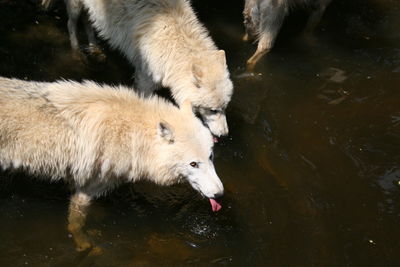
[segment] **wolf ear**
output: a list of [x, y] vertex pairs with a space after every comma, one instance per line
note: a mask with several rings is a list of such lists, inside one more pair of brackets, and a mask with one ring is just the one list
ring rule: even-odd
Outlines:
[[224, 50], [220, 50], [216, 52], [218, 61], [223, 64], [226, 65], [226, 57], [225, 52]]
[[192, 66], [192, 71], [194, 79], [194, 83], [197, 88], [200, 88], [201, 86], [201, 80], [203, 76], [203, 72], [201, 68], [198, 64], [194, 63]]
[[158, 126], [158, 134], [165, 140], [170, 144], [174, 143], [174, 136], [173, 131], [172, 131], [170, 126], [165, 122], [160, 122]]

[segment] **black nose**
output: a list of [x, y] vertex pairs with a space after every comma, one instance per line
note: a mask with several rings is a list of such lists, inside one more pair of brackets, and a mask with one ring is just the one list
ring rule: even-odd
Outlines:
[[221, 198], [223, 196], [223, 192], [221, 192], [213, 195], [215, 196], [212, 198], [216, 199]]

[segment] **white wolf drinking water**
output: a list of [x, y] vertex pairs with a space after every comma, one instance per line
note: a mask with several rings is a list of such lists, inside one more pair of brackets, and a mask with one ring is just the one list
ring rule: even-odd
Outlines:
[[65, 81], [50, 83], [30, 82], [0, 77], [0, 164], [3, 169], [21, 169], [42, 177], [46, 177], [52, 180], [62, 179], [71, 184], [75, 190], [70, 203], [68, 229], [73, 235], [78, 250], [84, 250], [92, 246], [82, 230], [90, 201], [121, 183], [146, 179], [161, 185], [167, 185], [186, 180], [192, 187], [210, 200], [213, 211], [218, 211], [221, 207], [215, 199], [223, 194], [223, 186], [215, 171], [213, 163], [213, 141], [211, 133], [193, 113], [189, 102], [183, 103], [180, 109], [157, 97], [142, 99], [132, 90], [124, 87], [112, 88], [108, 86], [101, 86], [91, 82], [80, 83]]
[[[90, 20], [100, 35], [114, 48], [120, 50], [135, 67], [135, 77], [136, 89], [141, 91], [148, 95], [162, 86], [170, 88], [174, 99], [179, 106], [186, 100], [190, 100], [193, 107], [201, 116], [203, 120], [215, 136], [228, 135], [228, 128], [225, 114], [225, 110], [232, 96], [233, 88], [226, 62], [224, 50], [218, 50], [205, 27], [198, 20], [188, 0], [65, 0], [69, 17], [68, 26], [72, 48], [78, 51], [77, 22], [83, 6], [88, 10]], [[45, 6], [53, 0], [42, 0]], [[94, 35], [89, 32], [89, 37]]]
[[311, 33], [319, 22], [326, 8], [332, 0], [245, 0], [245, 7], [243, 12], [244, 18], [244, 22], [246, 33], [243, 39], [246, 41], [252, 38], [256, 39], [258, 42], [256, 51], [247, 62], [247, 71], [253, 71], [256, 64], [273, 46], [276, 38], [284, 20], [289, 11], [290, 8], [296, 5], [301, 5], [309, 7], [312, 11], [305, 28], [304, 33], [309, 34]]

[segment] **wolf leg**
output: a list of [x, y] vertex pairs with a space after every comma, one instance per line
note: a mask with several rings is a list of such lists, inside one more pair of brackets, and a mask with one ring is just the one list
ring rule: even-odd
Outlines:
[[88, 17], [88, 15], [85, 15], [83, 19], [83, 23], [85, 28], [86, 35], [87, 33], [88, 41], [89, 45], [97, 46], [98, 45], [97, 42], [94, 30]]
[[83, 251], [88, 249], [92, 247], [92, 245], [89, 240], [87, 236], [84, 232], [82, 228], [84, 227], [86, 221], [87, 211], [90, 204], [91, 198], [90, 196], [82, 192], [76, 192], [71, 198], [69, 207], [68, 224], [68, 230], [72, 235], [76, 245], [76, 249], [79, 251]]
[[135, 76], [135, 86], [136, 90], [137, 90], [146, 97], [150, 96], [153, 92], [160, 88], [159, 87], [155, 82], [154, 82], [152, 77], [145, 71], [141, 68], [140, 67], [136, 69]]
[[74, 51], [79, 51], [79, 44], [77, 36], [77, 25], [82, 8], [82, 4], [80, 0], [65, 0], [66, 7], [68, 15], [68, 28], [71, 46]]
[[103, 61], [106, 59], [106, 55], [105, 55], [100, 47], [97, 42], [96, 37], [93, 26], [92, 25], [88, 17], [89, 16], [85, 14], [85, 16], [83, 16], [83, 22], [88, 39], [88, 47], [85, 49], [88, 54], [92, 56], [97, 60], [99, 61]]
[[256, 64], [265, 54], [269, 52], [272, 46], [271, 39], [272, 38], [266, 35], [262, 35], [257, 45], [257, 49], [253, 55], [247, 60], [246, 66], [246, 70], [249, 72], [253, 72]]
[[247, 32], [243, 35], [242, 40], [243, 41], [245, 42], [249, 41], [250, 38], [248, 33]]
[[245, 29], [245, 33], [242, 38], [243, 41], [248, 41], [253, 37], [255, 36], [257, 31], [255, 30], [259, 28], [260, 19], [260, 15], [258, 5], [258, 1], [254, 0], [246, 0], [245, 2], [245, 6], [242, 14], [243, 14], [244, 21], [243, 21]]
[[275, 5], [270, 1], [266, 1], [264, 6], [261, 6], [260, 16], [259, 31], [259, 40], [257, 45], [257, 49], [250, 59], [248, 59], [246, 68], [248, 72], [253, 72], [256, 64], [264, 55], [270, 51], [274, 44], [275, 40], [282, 25], [284, 19], [288, 11], [288, 7], [283, 3], [279, 3]]

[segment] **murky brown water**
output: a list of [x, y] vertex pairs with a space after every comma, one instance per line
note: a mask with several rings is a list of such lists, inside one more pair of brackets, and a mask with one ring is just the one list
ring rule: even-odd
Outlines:
[[[0, 192], [0, 266], [149, 266], [172, 265], [295, 266], [400, 266], [400, 11], [400, 2], [396, 0], [336, 0], [328, 9], [317, 31], [314, 44], [306, 44], [297, 38], [304, 20], [302, 11], [294, 12], [284, 25], [275, 48], [257, 67], [257, 78], [249, 79], [236, 78], [243, 70], [244, 63], [256, 46], [241, 42], [242, 32], [241, 1], [219, 0], [197, 0], [195, 7], [217, 44], [226, 51], [236, 90], [228, 112], [231, 136], [216, 146], [216, 168], [226, 188], [222, 211], [212, 215], [208, 202], [202, 199], [187, 185], [165, 188], [144, 184], [123, 187], [95, 202], [91, 209], [87, 227], [92, 238], [105, 250], [101, 256], [75, 252], [73, 242], [65, 229], [69, 192], [65, 185], [35, 181], [19, 173], [1, 173]], [[49, 14], [39, 10], [32, 1], [0, 0], [0, 76], [52, 81], [59, 78], [87, 79], [116, 84], [132, 84], [132, 68], [117, 52], [106, 50], [107, 60], [103, 65], [92, 62], [85, 64], [74, 61], [71, 56], [66, 26], [66, 16], [61, 2]]]

